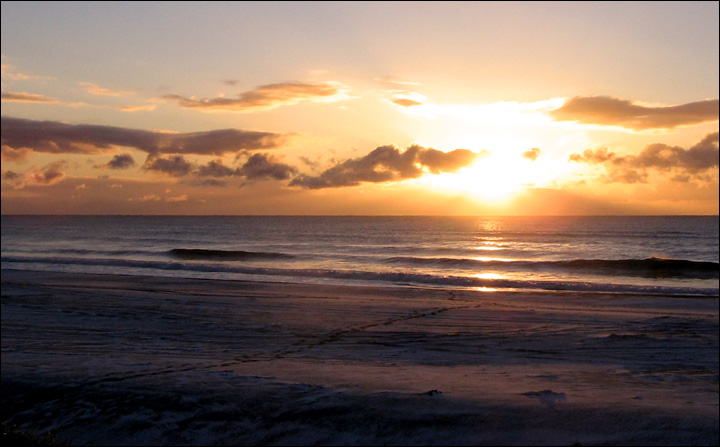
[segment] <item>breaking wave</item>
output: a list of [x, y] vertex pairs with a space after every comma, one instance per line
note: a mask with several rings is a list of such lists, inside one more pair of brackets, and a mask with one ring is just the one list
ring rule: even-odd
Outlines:
[[286, 259], [292, 259], [294, 256], [282, 253], [262, 252], [255, 252], [232, 250], [189, 249], [172, 249], [167, 252], [173, 258], [185, 260], [227, 260], [240, 261], [263, 260]]
[[[228, 279], [243, 279], [242, 275], [282, 277], [289, 281], [301, 281], [310, 279], [339, 280], [343, 282], [418, 286], [475, 288], [564, 291], [647, 294], [709, 296], [718, 296], [718, 288], [624, 284], [593, 281], [495, 279], [453, 275], [441, 275], [408, 271], [370, 271], [309, 268], [305, 269], [252, 267], [217, 263], [186, 263], [178, 261], [150, 261], [118, 259], [50, 258], [8, 256], [1, 259], [10, 268], [10, 264], [27, 264], [71, 267], [75, 265], [88, 266], [112, 267], [114, 272], [121, 273], [122, 268], [141, 270], [150, 275], [165, 272], [174, 271], [221, 274]], [[239, 275], [234, 278], [228, 275]]]
[[718, 262], [705, 262], [677, 259], [663, 259], [659, 258], [608, 260], [594, 259], [585, 259], [550, 261], [502, 260], [486, 260], [462, 258], [432, 257], [392, 257], [385, 259], [384, 263], [411, 266], [427, 266], [468, 269], [491, 268], [516, 271], [529, 269], [534, 270], [555, 270], [578, 271], [608, 275], [625, 276], [636, 276], [654, 278], [669, 278], [676, 277], [681, 278], [710, 279], [720, 277]]

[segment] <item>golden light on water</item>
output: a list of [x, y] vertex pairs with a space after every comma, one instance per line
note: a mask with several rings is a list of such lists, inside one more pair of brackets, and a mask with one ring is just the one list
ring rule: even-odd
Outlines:
[[483, 256], [477, 256], [479, 257], [474, 257], [471, 259], [478, 261], [486, 262], [491, 261], [510, 262], [510, 260], [502, 258]]
[[478, 246], [473, 248], [476, 250], [489, 251], [493, 251], [502, 250], [502, 248], [497, 246]]
[[495, 273], [485, 272], [487, 273], [481, 273], [473, 275], [475, 277], [481, 279], [504, 279], [504, 278], [501, 274]]

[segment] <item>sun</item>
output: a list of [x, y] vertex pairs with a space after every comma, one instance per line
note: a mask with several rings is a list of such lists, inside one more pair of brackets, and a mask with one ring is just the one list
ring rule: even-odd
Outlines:
[[523, 158], [517, 154], [491, 154], [491, 155], [479, 158], [473, 164], [454, 173], [445, 173], [438, 175], [430, 175], [423, 178], [432, 189], [440, 189], [457, 192], [465, 192], [484, 202], [500, 204], [510, 201], [520, 192], [528, 188], [540, 186], [547, 181], [542, 174], [547, 172], [537, 163]]

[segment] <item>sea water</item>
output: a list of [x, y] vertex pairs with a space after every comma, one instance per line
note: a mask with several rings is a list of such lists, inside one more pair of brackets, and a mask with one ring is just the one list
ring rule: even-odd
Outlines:
[[502, 290], [530, 290], [713, 296], [719, 295], [719, 262], [718, 216], [451, 217], [261, 216], [2, 216], [2, 269], [161, 276], [216, 279], [477, 289], [485, 291]]

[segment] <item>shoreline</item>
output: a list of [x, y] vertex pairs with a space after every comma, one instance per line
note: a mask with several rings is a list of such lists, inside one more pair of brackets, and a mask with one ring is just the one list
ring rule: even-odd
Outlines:
[[412, 287], [347, 286], [2, 270], [2, 375], [3, 423], [43, 432], [50, 430], [77, 444], [390, 444], [497, 445], [544, 444], [711, 445], [718, 441], [718, 300], [713, 297], [664, 298], [655, 296], [517, 291], [490, 292]]

